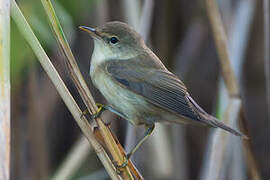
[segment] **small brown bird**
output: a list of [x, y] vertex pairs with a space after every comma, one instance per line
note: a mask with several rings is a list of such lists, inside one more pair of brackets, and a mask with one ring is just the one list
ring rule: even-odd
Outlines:
[[215, 128], [219, 127], [235, 135], [245, 137], [242, 133], [227, 126], [203, 110], [190, 96], [185, 85], [179, 78], [169, 71], [165, 67], [157, 56], [147, 47], [139, 34], [125, 23], [119, 22], [108, 22], [102, 26], [95, 28], [80, 26], [81, 29], [90, 33], [94, 40], [94, 50], [92, 56], [90, 70], [90, 75], [94, 85], [98, 88], [110, 105], [105, 108], [117, 114], [130, 122], [134, 125], [144, 125], [146, 129], [145, 135], [141, 141], [137, 144], [127, 156], [127, 160], [133, 154], [152, 132], [156, 122], [165, 122], [189, 124], [200, 124]]

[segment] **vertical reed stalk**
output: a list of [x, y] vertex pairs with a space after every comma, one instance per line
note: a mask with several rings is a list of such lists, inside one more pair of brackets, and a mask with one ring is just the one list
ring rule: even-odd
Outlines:
[[[208, 15], [213, 33], [218, 55], [219, 55], [219, 60], [222, 71], [222, 73], [229, 96], [230, 102], [239, 102], [239, 106], [236, 106], [234, 110], [226, 111], [224, 117], [227, 123], [231, 125], [235, 123], [239, 119], [240, 113], [238, 112], [242, 111], [242, 104], [240, 96], [239, 86], [234, 72], [231, 63], [227, 43], [227, 39], [221, 19], [221, 17], [215, 0], [206, 0], [206, 6]], [[224, 153], [215, 153], [216, 150], [219, 144], [228, 144], [228, 138], [225, 139], [220, 137], [219, 143], [214, 143], [209, 151], [213, 151], [206, 161], [210, 161], [209, 164], [215, 164], [214, 167], [220, 170], [221, 167], [224, 167], [224, 161], [217, 161], [220, 163], [215, 163], [215, 161], [223, 159], [225, 156], [225, 151], [223, 150]], [[252, 167], [257, 167], [256, 163], [255, 159], [254, 154], [249, 153], [245, 153], [247, 161], [250, 158], [254, 161], [248, 161], [247, 166], [249, 170], [253, 169], [254, 174], [250, 174], [254, 177], [260, 177], [259, 170]], [[243, 140], [244, 151], [253, 152], [250, 148], [252, 147], [251, 142], [247, 140]], [[212, 179], [209, 177], [213, 177], [212, 174], [220, 174], [214, 172], [216, 171], [212, 171], [210, 166], [207, 167], [210, 168], [207, 173], [203, 175], [204, 179]], [[246, 121], [244, 118], [240, 118], [241, 124], [246, 127]], [[249, 134], [247, 129], [242, 129], [243, 133], [247, 135]], [[229, 114], [233, 112], [237, 112], [237, 116]], [[226, 109], [228, 110], [232, 104], [229, 103]], [[209, 137], [212, 139], [216, 138], [213, 133], [213, 137]], [[217, 154], [214, 158], [213, 154]], [[207, 172], [206, 168], [204, 172]], [[252, 156], [248, 157], [247, 155]], [[215, 134], [219, 134], [218, 132]], [[214, 176], [216, 178], [218, 177]]]
[[[50, 0], [41, 0], [49, 20], [51, 26], [61, 49], [66, 57], [66, 61], [71, 77], [81, 96], [89, 112], [93, 113], [97, 113], [97, 108], [95, 102], [79, 69], [75, 59], [69, 46], [64, 33], [55, 12], [52, 4]], [[97, 121], [98, 126], [105, 143], [113, 158], [119, 165], [124, 163], [125, 159], [125, 155], [122, 153], [108, 127], [104, 124], [100, 118], [98, 118]], [[128, 165], [122, 169], [122, 174], [124, 179], [134, 179]], [[128, 164], [131, 164], [130, 160]]]
[[10, 173], [10, 0], [0, 0], [0, 13], [1, 11], [0, 18], [0, 173], [0, 179], [4, 180], [8, 180], [10, 176], [9, 171]]
[[103, 148], [96, 139], [86, 118], [85, 117], [81, 117], [82, 111], [81, 111], [62, 80], [39, 42], [20, 10], [15, 1], [16, 0], [11, 0], [11, 15], [17, 26], [19, 30], [30, 46], [34, 52], [42, 66], [48, 75], [53, 84], [71, 113], [84, 134], [93, 147], [108, 173], [111, 178], [115, 180], [119, 180], [120, 178], [117, 173], [109, 157]]

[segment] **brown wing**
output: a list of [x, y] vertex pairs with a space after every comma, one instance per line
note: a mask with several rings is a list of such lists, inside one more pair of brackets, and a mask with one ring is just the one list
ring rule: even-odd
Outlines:
[[112, 60], [105, 63], [108, 72], [114, 80], [124, 86], [131, 91], [144, 97], [149, 102], [160, 107], [169, 111], [180, 115], [185, 116], [191, 119], [199, 121], [212, 126], [221, 128], [238, 136], [242, 136], [246, 138], [242, 133], [227, 126], [218, 120], [214, 117], [205, 112], [187, 93], [187, 89], [181, 80], [161, 66], [160, 70], [155, 64], [155, 68], [150, 69], [142, 66], [143, 63], [134, 63], [134, 61], [143, 60], [145, 59], [130, 59], [128, 60]]
[[144, 97], [149, 102], [167, 110], [174, 113], [184, 116], [188, 117], [195, 120], [199, 120], [199, 116], [197, 112], [194, 111], [193, 106], [188, 97], [187, 89], [182, 81], [178, 79], [175, 75], [164, 69], [149, 69], [137, 64], [136, 65], [132, 59], [127, 60], [113, 60], [106, 62], [105, 66], [113, 79], [131, 91]]

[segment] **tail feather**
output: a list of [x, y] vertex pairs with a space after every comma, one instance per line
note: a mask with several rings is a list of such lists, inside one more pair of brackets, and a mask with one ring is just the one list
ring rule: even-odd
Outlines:
[[210, 115], [206, 112], [193, 100], [191, 96], [187, 96], [191, 103], [197, 111], [197, 114], [198, 112], [201, 118], [200, 121], [201, 121], [216, 128], [220, 128], [237, 136], [239, 136], [245, 139], [250, 139], [247, 136], [240, 132], [226, 125], [214, 117]]
[[[248, 139], [248, 137], [244, 134], [239, 131], [232, 128], [226, 125], [214, 117], [210, 115], [207, 115], [207, 116], [203, 121], [206, 123], [211, 125], [216, 128], [220, 128], [237, 136], [239, 136], [245, 139]], [[203, 115], [204, 117], [206, 116], [204, 115]]]

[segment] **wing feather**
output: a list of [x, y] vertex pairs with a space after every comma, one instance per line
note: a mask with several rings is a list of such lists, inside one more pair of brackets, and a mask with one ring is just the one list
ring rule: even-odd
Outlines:
[[119, 61], [115, 60], [110, 61], [106, 62], [106, 66], [108, 73], [110, 73], [112, 78], [123, 86], [132, 91], [146, 98], [147, 101], [158, 106], [176, 114], [194, 119], [199, 120], [199, 114], [192, 109], [192, 104], [188, 98], [189, 96], [187, 92], [187, 89], [183, 82], [175, 76], [175, 75], [164, 69], [147, 69], [141, 66], [135, 66], [135, 63], [130, 60]]

